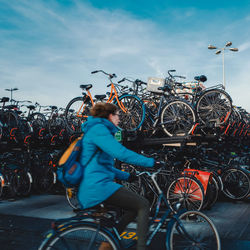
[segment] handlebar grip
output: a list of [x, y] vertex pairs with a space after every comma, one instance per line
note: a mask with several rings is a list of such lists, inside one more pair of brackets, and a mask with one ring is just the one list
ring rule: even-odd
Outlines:
[[98, 72], [98, 70], [94, 70], [96, 71], [92, 71], [91, 74], [94, 74]]
[[123, 79], [122, 79], [119, 81], [117, 82], [119, 83], [123, 82], [125, 79], [124, 77]]
[[112, 84], [108, 84], [107, 87], [110, 87], [111, 85]]

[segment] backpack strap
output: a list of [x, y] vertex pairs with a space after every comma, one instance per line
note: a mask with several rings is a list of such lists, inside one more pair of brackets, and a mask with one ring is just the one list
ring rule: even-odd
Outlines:
[[84, 166], [84, 168], [88, 165], [97, 153], [99, 150], [100, 149], [97, 149], [88, 161]]

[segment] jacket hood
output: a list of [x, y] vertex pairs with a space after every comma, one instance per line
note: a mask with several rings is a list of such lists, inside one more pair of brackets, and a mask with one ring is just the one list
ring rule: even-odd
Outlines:
[[87, 121], [82, 124], [82, 129], [83, 133], [86, 133], [89, 129], [98, 124], [102, 124], [108, 128], [112, 134], [115, 134], [119, 129], [111, 122], [108, 119], [104, 118], [100, 118], [89, 116], [87, 120]]

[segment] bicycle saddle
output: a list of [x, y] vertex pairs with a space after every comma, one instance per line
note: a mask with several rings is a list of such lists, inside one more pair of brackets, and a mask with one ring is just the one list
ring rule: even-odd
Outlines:
[[100, 101], [104, 99], [106, 96], [107, 95], [96, 95], [94, 96], [97, 100], [101, 100]]
[[207, 81], [207, 77], [204, 75], [199, 75], [201, 76], [196, 76], [193, 78], [197, 81], [199, 81], [203, 82]]
[[86, 85], [80, 85], [80, 88], [84, 90], [84, 89], [88, 90], [88, 89], [92, 88], [92, 84], [88, 84]]
[[8, 102], [9, 100], [9, 98], [7, 97], [2, 97], [0, 100], [0, 102]]
[[33, 110], [36, 108], [34, 105], [31, 105], [27, 106], [28, 109]]
[[57, 109], [57, 106], [51, 106], [49, 107], [53, 110]]
[[158, 90], [161, 90], [165, 92], [168, 91], [169, 91], [173, 88], [168, 84], [166, 84], [162, 87], [158, 87]]

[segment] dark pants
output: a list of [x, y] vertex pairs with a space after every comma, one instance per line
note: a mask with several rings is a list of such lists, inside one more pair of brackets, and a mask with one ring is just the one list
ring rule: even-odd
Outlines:
[[126, 188], [122, 187], [106, 200], [105, 203], [110, 205], [119, 207], [125, 210], [125, 211], [119, 223], [118, 224], [117, 229], [120, 235], [124, 231], [127, 225], [131, 222], [137, 217], [137, 235], [138, 239], [137, 244], [137, 250], [142, 250], [146, 249], [146, 239], [148, 231], [148, 227], [150, 207], [148, 200], [141, 196], [133, 192], [126, 189]]

